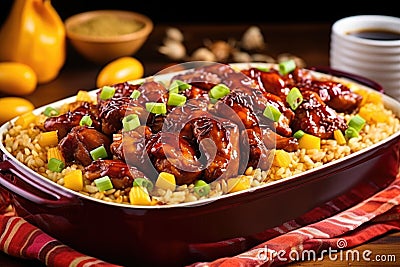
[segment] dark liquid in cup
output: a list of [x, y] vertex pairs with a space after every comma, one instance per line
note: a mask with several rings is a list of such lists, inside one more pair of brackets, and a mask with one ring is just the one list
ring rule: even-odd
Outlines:
[[390, 31], [391, 30], [377, 29], [365, 29], [357, 31], [349, 32], [346, 34], [365, 39], [388, 41], [400, 40], [400, 32]]

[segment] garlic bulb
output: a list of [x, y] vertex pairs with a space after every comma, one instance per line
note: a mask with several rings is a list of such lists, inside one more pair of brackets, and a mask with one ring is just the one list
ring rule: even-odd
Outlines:
[[194, 51], [191, 57], [191, 60], [200, 61], [216, 61], [216, 57], [208, 48], [202, 47]]
[[220, 62], [224, 62], [227, 61], [231, 54], [232, 50], [233, 49], [229, 43], [221, 40], [218, 40], [214, 42], [209, 41], [208, 43], [205, 43], [206, 47], [215, 55], [216, 60]]
[[259, 27], [255, 26], [250, 26], [243, 35], [241, 41], [241, 46], [246, 50], [259, 50], [264, 49], [265, 45], [264, 38]]
[[182, 32], [177, 28], [173, 27], [168, 27], [166, 31], [166, 38], [169, 39], [174, 40], [178, 42], [183, 42], [184, 40], [184, 36]]
[[170, 59], [175, 60], [181, 60], [185, 58], [186, 56], [186, 49], [184, 45], [180, 42], [172, 39], [168, 39], [164, 40], [164, 45], [160, 47], [159, 47], [158, 51], [163, 54], [169, 57]]

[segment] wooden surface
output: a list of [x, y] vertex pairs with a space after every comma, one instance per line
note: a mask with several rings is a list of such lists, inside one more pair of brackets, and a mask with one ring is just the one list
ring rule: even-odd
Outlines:
[[[276, 57], [282, 53], [290, 53], [302, 58], [308, 66], [329, 66], [330, 24], [272, 24], [258, 25], [261, 29], [267, 45], [266, 50], [269, 56]], [[155, 29], [144, 46], [135, 56], [143, 62], [145, 69], [145, 76], [154, 74], [174, 62], [157, 52], [157, 48], [162, 44], [166, 28], [170, 26], [178, 27], [184, 33], [186, 46], [189, 52], [203, 45], [204, 40], [225, 40], [234, 39], [239, 40], [247, 28], [253, 25], [199, 25], [155, 25]], [[47, 84], [40, 85], [34, 93], [26, 97], [37, 107], [74, 95], [80, 89], [88, 90], [95, 89], [95, 79], [102, 66], [88, 62], [76, 53], [69, 45], [67, 60], [57, 79]], [[289, 264], [292, 266], [400, 266], [400, 233], [393, 233], [373, 240], [354, 249], [361, 251], [369, 249], [376, 255], [394, 255], [396, 262], [378, 262], [374, 261], [368, 262], [363, 261], [355, 262], [333, 261], [327, 257], [322, 261], [309, 261]], [[43, 267], [42, 263], [35, 261], [29, 261], [13, 258], [0, 252], [0, 267]]]

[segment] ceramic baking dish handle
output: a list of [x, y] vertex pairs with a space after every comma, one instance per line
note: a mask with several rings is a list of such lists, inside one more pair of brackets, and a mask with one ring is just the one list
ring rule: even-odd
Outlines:
[[314, 66], [316, 67], [310, 67], [311, 70], [323, 73], [329, 74], [334, 76], [347, 78], [352, 80], [369, 87], [379, 92], [384, 93], [384, 90], [382, 86], [378, 83], [362, 76], [357, 75], [342, 71], [330, 68], [331, 67], [318, 66]]
[[[66, 193], [61, 192], [57, 192], [48, 185], [41, 181], [37, 181], [33, 178], [30, 178], [29, 174], [20, 169], [13, 165], [10, 161], [5, 160], [0, 162], [0, 185], [6, 190], [11, 193], [34, 203], [48, 207], [61, 207], [75, 205], [79, 205], [80, 201], [75, 197]], [[32, 187], [45, 194], [37, 195], [24, 188], [25, 186], [21, 183], [15, 183], [10, 180], [14, 177], [12, 176], [17, 177], [25, 183]]]

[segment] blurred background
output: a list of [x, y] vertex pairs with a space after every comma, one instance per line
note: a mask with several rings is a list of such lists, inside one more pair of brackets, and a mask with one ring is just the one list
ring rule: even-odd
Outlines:
[[[236, 4], [232, 1], [217, 2], [208, 0], [196, 1], [131, 1], [123, 0], [99, 1], [79, 1], [51, 0], [52, 4], [59, 14], [64, 19], [71, 15], [81, 12], [96, 9], [121, 9], [130, 10], [146, 14], [153, 19], [154, 23], [241, 23], [246, 22], [251, 23], [274, 22], [326, 22], [331, 23], [340, 18], [351, 15], [366, 14], [372, 15], [377, 14], [388, 15], [400, 17], [400, 9], [394, 7], [393, 0], [367, 1], [280, 1], [276, 0], [268, 1], [247, 1]], [[4, 21], [14, 0], [0, 0], [0, 24]]]

